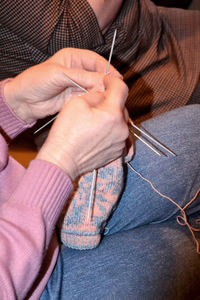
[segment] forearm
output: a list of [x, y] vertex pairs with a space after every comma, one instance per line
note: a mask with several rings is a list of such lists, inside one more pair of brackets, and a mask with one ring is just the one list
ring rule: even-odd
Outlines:
[[[0, 238], [1, 242], [0, 247], [0, 292], [2, 299], [16, 299], [16, 294], [19, 299], [23, 299], [32, 286], [39, 273], [43, 275], [35, 289], [33, 289], [34, 295], [32, 299], [38, 299], [38, 296], [44, 287], [55, 264], [58, 251], [58, 244], [56, 247], [55, 240], [51, 242], [51, 237], [60, 212], [72, 189], [72, 182], [64, 172], [51, 163], [39, 160], [33, 160], [27, 170], [12, 158], [8, 156], [8, 146], [3, 136], [8, 135], [12, 138], [28, 127], [27, 124], [16, 117], [12, 110], [8, 107], [4, 100], [3, 94], [1, 93], [0, 102], [0, 125], [4, 135], [0, 135]], [[43, 262], [46, 251], [51, 252], [49, 256], [51, 259], [46, 258], [44, 262], [47, 266], [44, 273], [41, 271]], [[3, 92], [3, 82], [0, 87]]]
[[[104, 78], [103, 82], [105, 89], [102, 93], [98, 92], [87, 93], [78, 97], [72, 97], [62, 108], [51, 129], [47, 139], [36, 159], [32, 161], [27, 170], [20, 168], [14, 160], [8, 157], [7, 145], [2, 135], [0, 138], [0, 153], [3, 157], [0, 171], [0, 182], [3, 192], [4, 186], [9, 190], [4, 192], [0, 204], [0, 255], [2, 262], [0, 260], [0, 269], [2, 288], [6, 299], [13, 299], [15, 293], [19, 299], [23, 299], [32, 286], [38, 275], [45, 273], [45, 281], [49, 273], [48, 262], [52, 264], [51, 255], [46, 257], [45, 269], [41, 270], [41, 266], [46, 253], [50, 249], [55, 261], [56, 245], [49, 247], [54, 228], [64, 204], [72, 190], [72, 183], [68, 176], [73, 179], [88, 171], [98, 168], [112, 161], [123, 154], [129, 132], [127, 124], [128, 115], [124, 114], [124, 107], [128, 92], [128, 88], [120, 78], [108, 75]], [[10, 190], [15, 175], [18, 179], [17, 185]]]
[[[45, 254], [48, 249], [57, 219], [67, 198], [72, 190], [72, 183], [65, 173], [51, 163], [38, 160], [33, 160], [27, 170], [20, 173], [21, 180], [9, 199], [1, 199], [0, 214], [0, 238], [1, 242], [0, 249], [0, 294], [3, 295], [3, 299], [15, 299], [16, 293], [19, 299], [23, 299], [32, 286], [40, 271]], [[2, 174], [10, 170], [15, 173], [15, 161], [10, 161], [11, 166], [7, 165], [0, 174], [0, 179], [2, 183]], [[48, 278], [46, 278], [48, 272], [48, 268], [42, 279], [46, 282]], [[52, 254], [54, 257], [55, 264], [55, 257], [54, 252], [58, 253], [54, 245]]]

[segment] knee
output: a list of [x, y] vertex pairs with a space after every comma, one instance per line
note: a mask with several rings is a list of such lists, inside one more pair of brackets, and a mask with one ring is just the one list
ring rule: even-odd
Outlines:
[[154, 131], [160, 133], [169, 133], [175, 135], [179, 133], [184, 131], [187, 133], [194, 132], [199, 133], [200, 128], [199, 124], [200, 116], [200, 104], [194, 104], [192, 105], [184, 106], [162, 114], [154, 118], [144, 122], [143, 124], [146, 128]]
[[182, 107], [174, 111], [175, 116], [174, 116], [177, 120], [177, 127], [184, 132], [186, 136], [190, 135], [194, 137], [196, 142], [198, 139], [199, 141], [200, 129], [199, 123], [200, 119], [200, 104], [193, 104], [195, 105], [190, 105]]
[[187, 106], [181, 107], [175, 110], [176, 113], [182, 115], [186, 120], [189, 119], [190, 121], [193, 120], [198, 122], [199, 124], [200, 116], [200, 104], [191, 104], [193, 105], [189, 105]]

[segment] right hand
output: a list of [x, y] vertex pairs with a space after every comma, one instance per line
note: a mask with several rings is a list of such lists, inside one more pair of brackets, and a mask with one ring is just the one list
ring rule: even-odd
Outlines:
[[105, 33], [116, 17], [120, 9], [123, 2], [123, 0], [87, 0], [90, 5], [92, 8], [96, 16], [100, 27], [103, 33]]
[[125, 110], [125, 103], [128, 93], [128, 89], [124, 82], [118, 78], [106, 75], [103, 81], [106, 90], [102, 92], [90, 92], [78, 97], [73, 97], [65, 104], [54, 123], [46, 140], [39, 152], [37, 156], [38, 159], [46, 160], [56, 165], [65, 171], [73, 180], [78, 176], [84, 173], [103, 166], [122, 155], [126, 145], [126, 141], [129, 133], [127, 124], [128, 118], [128, 114]]

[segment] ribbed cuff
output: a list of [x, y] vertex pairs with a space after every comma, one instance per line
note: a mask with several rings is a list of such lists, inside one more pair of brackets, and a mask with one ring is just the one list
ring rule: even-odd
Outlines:
[[70, 248], [81, 250], [93, 249], [93, 248], [97, 247], [100, 242], [101, 238], [101, 236], [100, 234], [90, 235], [82, 235], [67, 233], [63, 231], [61, 231], [61, 238], [64, 245]]
[[25, 130], [31, 127], [35, 124], [35, 122], [28, 124], [21, 119], [17, 117], [15, 113], [12, 110], [7, 104], [5, 101], [4, 92], [4, 87], [7, 82], [11, 80], [12, 79], [7, 79], [1, 82], [0, 83], [0, 126], [3, 131], [11, 138], [13, 138], [15, 137]]
[[46, 223], [54, 226], [59, 216], [64, 205], [73, 189], [73, 185], [72, 182], [65, 172], [63, 171], [55, 165], [45, 161], [34, 159], [30, 164], [16, 191], [15, 190], [13, 201], [20, 203], [26, 206], [32, 207], [35, 209], [39, 209], [44, 218], [48, 221]]

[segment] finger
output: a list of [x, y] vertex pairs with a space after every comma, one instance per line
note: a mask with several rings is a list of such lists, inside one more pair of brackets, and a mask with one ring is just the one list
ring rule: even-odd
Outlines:
[[72, 68], [72, 69], [63, 68], [62, 74], [58, 74], [60, 75], [60, 79], [62, 82], [66, 87], [70, 86], [74, 86], [78, 87], [83, 90], [85, 89], [88, 90], [94, 89], [95, 90], [102, 91], [104, 90], [104, 86], [103, 81], [104, 74], [99, 72], [94, 72], [88, 71], [81, 69]]
[[126, 152], [124, 156], [124, 159], [125, 163], [126, 163], [132, 160], [132, 159], [134, 155], [134, 149], [132, 137], [131, 138], [130, 134], [126, 142]]
[[125, 106], [124, 111], [124, 118], [127, 123], [128, 123], [129, 118], [129, 114], [127, 109], [126, 108]]
[[[107, 60], [98, 54], [93, 51], [84, 49], [66, 48], [64, 48], [56, 53], [50, 60], [59, 63], [64, 66], [70, 68], [79, 68], [84, 69], [89, 71], [106, 73], [108, 62]], [[111, 72], [116, 76], [120, 78], [123, 76], [111, 65], [110, 64], [109, 71]]]
[[[100, 72], [105, 74], [107, 69], [108, 61], [100, 55], [96, 53], [93, 51], [84, 49], [68, 48], [63, 48], [56, 53], [50, 58], [45, 62], [50, 62], [59, 64], [64, 67], [71, 68], [78, 68], [83, 69], [94, 72]], [[109, 69], [109, 70], [113, 75], [117, 77], [122, 78], [122, 75], [111, 65], [110, 64]]]
[[93, 107], [97, 106], [102, 103], [104, 102], [105, 98], [104, 94], [102, 92], [96, 91], [91, 91], [87, 93], [86, 93], [81, 96], [82, 99], [87, 102], [87, 104]]
[[[75, 67], [78, 65], [80, 68], [82, 65], [82, 68], [87, 70], [101, 72], [105, 74], [107, 68], [108, 62], [105, 58], [93, 51], [89, 50], [84, 50], [83, 48], [80, 52], [80, 49], [75, 49], [77, 53], [76, 52], [76, 57], [73, 61], [73, 62], [75, 65], [71, 65]], [[111, 72], [116, 75], [116, 76], [121, 77], [121, 74], [111, 65], [110, 64], [109, 71]]]
[[103, 81], [105, 88], [105, 97], [108, 103], [114, 108], [114, 107], [118, 107], [121, 111], [124, 108], [126, 100], [128, 96], [128, 88], [126, 84], [120, 79], [109, 75], [105, 75]]

